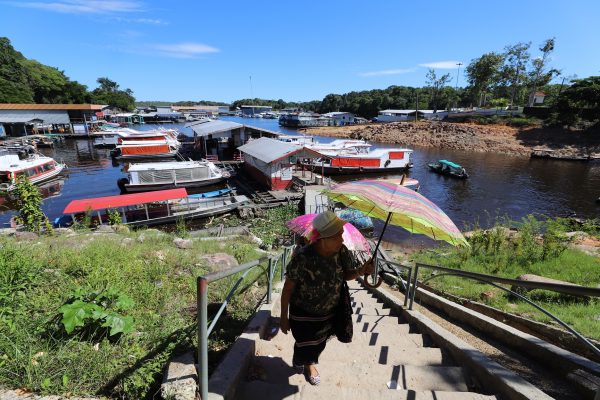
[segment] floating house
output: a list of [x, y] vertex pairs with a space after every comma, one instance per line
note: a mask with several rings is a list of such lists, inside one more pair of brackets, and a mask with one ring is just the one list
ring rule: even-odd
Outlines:
[[83, 131], [87, 132], [87, 122], [103, 117], [103, 110], [108, 106], [89, 104], [23, 104], [5, 103], [0, 105], [0, 136], [8, 136], [15, 137], [44, 132], [58, 132], [63, 133]]
[[300, 159], [313, 158], [321, 157], [319, 153], [292, 143], [285, 142], [278, 140], [264, 137], [259, 139], [253, 140], [237, 148], [242, 154], [244, 163], [243, 167], [245, 171], [257, 181], [271, 190], [284, 190], [292, 185], [294, 167]]
[[268, 112], [272, 111], [272, 107], [270, 106], [248, 105], [241, 105], [240, 108], [242, 115], [242, 116], [249, 117], [253, 117], [264, 112]]
[[334, 126], [342, 126], [356, 123], [355, 122], [355, 117], [353, 113], [347, 112], [328, 112], [330, 113], [323, 114], [323, 116], [331, 119]]
[[415, 119], [440, 120], [445, 118], [448, 116], [448, 112], [444, 110], [423, 110], [407, 109], [401, 110], [387, 109], [379, 111], [377, 118], [377, 122], [389, 122], [410, 121], [414, 121]]

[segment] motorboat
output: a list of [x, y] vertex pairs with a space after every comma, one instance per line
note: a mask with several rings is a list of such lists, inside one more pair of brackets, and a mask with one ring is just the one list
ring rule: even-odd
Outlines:
[[314, 150], [322, 156], [320, 157], [302, 160], [301, 164], [310, 169], [328, 175], [351, 175], [369, 173], [381, 173], [402, 172], [412, 167], [411, 157], [413, 150], [409, 149], [385, 148], [379, 148], [377, 149], [357, 152], [355, 151], [333, 150]]
[[186, 220], [205, 218], [230, 212], [250, 203], [249, 199], [244, 195], [206, 198], [189, 197], [186, 188], [175, 189], [102, 197], [74, 200], [69, 203], [63, 211], [63, 215], [54, 221], [54, 227], [67, 227], [72, 225], [76, 222], [83, 221], [87, 214], [94, 224], [106, 224], [109, 220], [109, 214], [116, 211], [120, 216], [121, 224], [132, 226], [151, 226], [174, 223], [181, 219]]
[[33, 147], [27, 146], [23, 148], [8, 149], [0, 151], [0, 192], [11, 192], [16, 186], [16, 180], [19, 175], [24, 175], [32, 184], [39, 184], [55, 177], [61, 173], [65, 167], [65, 164], [56, 162], [53, 158], [38, 154]]
[[131, 163], [127, 168], [128, 178], [123, 178], [117, 182], [123, 192], [141, 192], [146, 191], [172, 189], [180, 187], [190, 188], [206, 186], [221, 182], [229, 178], [230, 174], [226, 171], [219, 168], [213, 163], [207, 160], [195, 161], [177, 161], [145, 163]]
[[439, 160], [436, 162], [429, 163], [428, 166], [430, 170], [439, 174], [453, 177], [461, 179], [465, 179], [469, 177], [465, 169], [460, 165], [444, 159], [445, 160]]

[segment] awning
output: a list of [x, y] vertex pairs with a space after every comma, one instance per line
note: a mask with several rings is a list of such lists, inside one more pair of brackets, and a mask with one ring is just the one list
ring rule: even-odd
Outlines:
[[223, 132], [227, 132], [244, 127], [245, 125], [229, 121], [225, 121], [217, 120], [215, 121], [196, 121], [186, 125], [186, 127], [190, 127], [194, 132], [196, 136], [207, 136], [212, 135]]
[[44, 121], [36, 118], [32, 119], [28, 117], [0, 117], [0, 123], [41, 123]]
[[176, 199], [184, 198], [188, 196], [186, 188], [175, 189], [149, 192], [121, 195], [77, 200], [71, 201], [63, 211], [64, 214], [68, 214], [107, 209], [123, 207], [148, 203]]
[[35, 122], [46, 124], [70, 124], [70, 119], [68, 113], [65, 111], [51, 110], [0, 110], [0, 123], [37, 123]]

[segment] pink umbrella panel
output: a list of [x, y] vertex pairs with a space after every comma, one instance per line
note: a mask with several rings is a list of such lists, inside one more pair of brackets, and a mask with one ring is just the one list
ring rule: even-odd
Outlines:
[[[293, 232], [305, 238], [311, 242], [313, 242], [318, 238], [318, 234], [311, 223], [318, 214], [305, 214], [292, 219], [286, 223], [286, 226]], [[343, 236], [345, 246], [352, 251], [359, 251], [370, 252], [371, 248], [368, 242], [359, 230], [350, 223], [346, 223], [343, 228], [344, 229]]]

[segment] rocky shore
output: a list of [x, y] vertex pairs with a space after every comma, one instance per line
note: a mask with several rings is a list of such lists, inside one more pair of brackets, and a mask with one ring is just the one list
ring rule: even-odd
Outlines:
[[483, 152], [492, 152], [515, 156], [530, 156], [536, 151], [538, 155], [556, 158], [591, 159], [600, 158], [600, 135], [587, 132], [579, 132], [560, 129], [549, 129], [538, 127], [519, 128], [502, 125], [482, 125], [463, 123], [454, 123], [434, 121], [424, 121], [422, 122], [399, 122], [383, 124], [373, 124], [338, 127], [330, 127], [308, 128], [300, 131], [309, 135], [316, 135], [345, 138], [362, 139], [375, 142], [400, 144], [408, 147], [415, 146]]

